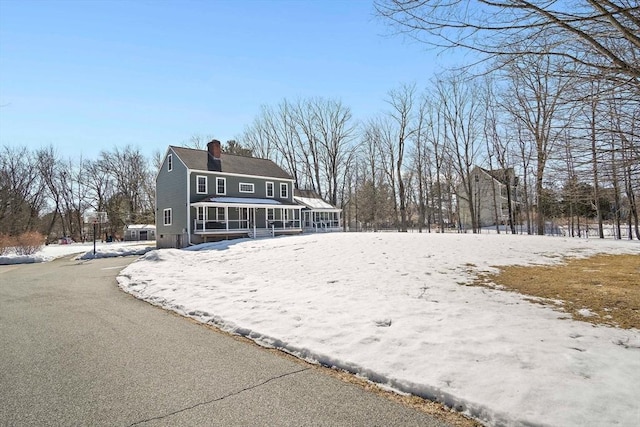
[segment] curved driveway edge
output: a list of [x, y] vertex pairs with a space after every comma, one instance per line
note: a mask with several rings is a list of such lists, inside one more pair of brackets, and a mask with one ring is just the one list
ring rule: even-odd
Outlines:
[[441, 426], [446, 425], [424, 414], [331, 377], [308, 367], [207, 328], [133, 298], [118, 289], [115, 277], [134, 258], [110, 258], [88, 261], [61, 259], [50, 263], [0, 267], [0, 425], [205, 425], [209, 426], [256, 425], [320, 425], [345, 426], [400, 425]]

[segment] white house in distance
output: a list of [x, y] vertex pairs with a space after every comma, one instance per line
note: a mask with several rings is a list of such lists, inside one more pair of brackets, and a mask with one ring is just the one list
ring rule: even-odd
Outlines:
[[[480, 227], [502, 224], [508, 224], [509, 218], [509, 200], [511, 204], [512, 212], [516, 213], [521, 200], [519, 194], [518, 181], [513, 168], [489, 170], [477, 166], [472, 169], [469, 177], [472, 187], [472, 196], [478, 221]], [[457, 191], [459, 207], [460, 224], [464, 228], [470, 228], [472, 223], [468, 200], [465, 190], [460, 186]], [[507, 190], [507, 184], [509, 184], [509, 194]]]

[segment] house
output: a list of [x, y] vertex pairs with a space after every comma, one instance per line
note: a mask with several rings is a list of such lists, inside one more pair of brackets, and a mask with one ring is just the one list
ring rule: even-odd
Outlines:
[[156, 229], [155, 225], [143, 224], [131, 224], [124, 227], [124, 235], [123, 239], [126, 241], [140, 241], [155, 240]]
[[252, 237], [287, 234], [297, 234], [302, 232], [301, 212], [303, 207], [293, 200], [294, 179], [271, 160], [232, 155], [221, 152], [220, 141], [214, 140], [203, 150], [169, 146], [156, 179], [156, 240], [158, 248], [180, 248], [195, 244], [237, 237]]
[[296, 189], [294, 192], [294, 201], [303, 206], [302, 213], [302, 226], [304, 232], [335, 231], [341, 231], [341, 216], [342, 210], [326, 202], [313, 190], [300, 190]]
[[[509, 201], [511, 204], [511, 212], [515, 214], [520, 204], [521, 198], [519, 194], [518, 181], [513, 168], [490, 170], [475, 166], [470, 173], [469, 179], [471, 183], [472, 197], [474, 204], [474, 211], [480, 227], [509, 223]], [[472, 222], [467, 193], [461, 184], [457, 191], [459, 210], [459, 220], [462, 228], [472, 228]]]

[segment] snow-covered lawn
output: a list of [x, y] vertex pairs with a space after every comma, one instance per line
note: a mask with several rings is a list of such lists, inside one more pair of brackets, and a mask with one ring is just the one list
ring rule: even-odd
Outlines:
[[503, 235], [366, 233], [338, 233], [259, 240], [232, 241], [201, 246], [199, 251], [171, 250], [152, 251], [123, 270], [118, 279], [121, 287], [139, 298], [273, 347], [277, 347], [305, 359], [351, 371], [385, 386], [441, 401], [490, 425], [621, 426], [640, 426], [640, 331], [593, 326], [538, 304], [529, 303], [520, 294], [464, 285], [472, 279], [474, 271], [492, 271], [495, 265], [558, 263], [565, 256], [587, 256], [598, 253], [640, 253], [639, 242]]
[[96, 255], [93, 254], [93, 242], [89, 243], [75, 243], [62, 245], [54, 244], [43, 246], [43, 249], [32, 255], [17, 255], [13, 253], [6, 255], [0, 257], [0, 265], [47, 262], [57, 258], [78, 254], [77, 259], [87, 259], [133, 255], [142, 255], [155, 248], [155, 242], [122, 242], [104, 243], [96, 242]]

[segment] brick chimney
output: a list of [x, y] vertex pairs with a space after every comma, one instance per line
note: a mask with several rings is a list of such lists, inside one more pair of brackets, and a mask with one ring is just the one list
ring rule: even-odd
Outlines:
[[207, 144], [207, 147], [208, 151], [214, 159], [220, 159], [221, 155], [221, 145], [220, 141], [214, 139]]

